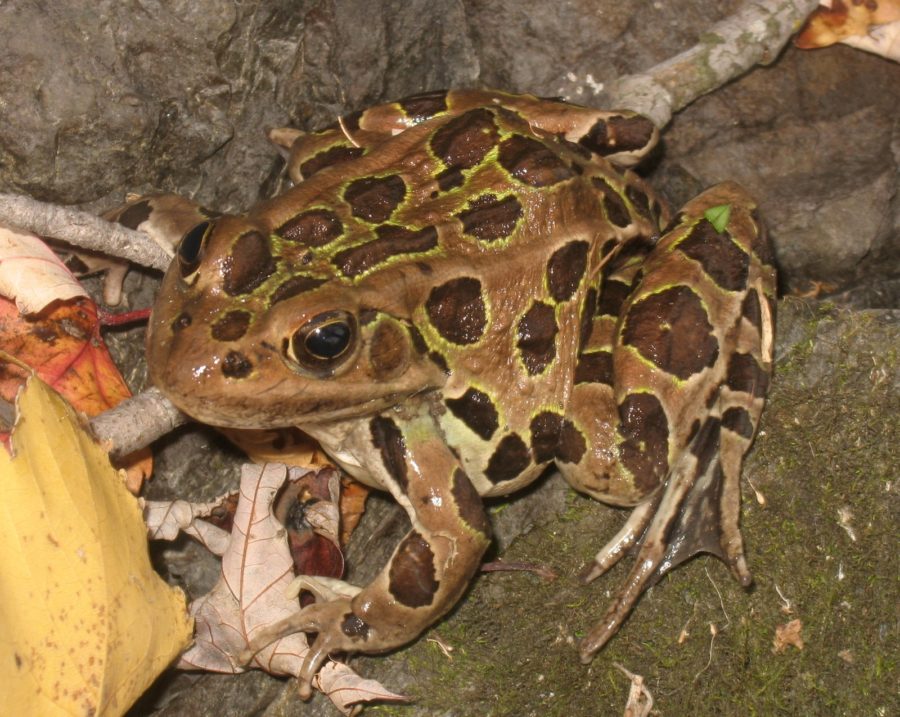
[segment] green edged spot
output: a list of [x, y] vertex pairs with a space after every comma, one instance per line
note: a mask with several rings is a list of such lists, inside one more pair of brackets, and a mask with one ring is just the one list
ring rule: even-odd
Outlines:
[[722, 233], [729, 222], [731, 210], [731, 204], [724, 204], [711, 207], [705, 211], [704, 216], [713, 226], [717, 232]]

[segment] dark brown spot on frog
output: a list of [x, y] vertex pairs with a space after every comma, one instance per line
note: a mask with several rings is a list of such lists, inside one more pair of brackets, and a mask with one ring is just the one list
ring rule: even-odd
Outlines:
[[651, 143], [654, 133], [654, 125], [650, 120], [642, 116], [616, 116], [605, 119], [599, 119], [579, 141], [580, 144], [602, 156], [606, 156], [620, 152], [639, 150]]
[[426, 310], [433, 326], [444, 339], [456, 344], [465, 345], [477, 342], [483, 334], [487, 323], [486, 310], [483, 300], [481, 284], [477, 279], [469, 277], [461, 277], [446, 282], [432, 289], [426, 302]]
[[436, 179], [440, 190], [445, 192], [456, 187], [462, 186], [464, 182], [464, 176], [460, 168], [456, 167], [449, 167], [436, 175]]
[[338, 217], [333, 211], [321, 209], [312, 209], [299, 214], [278, 227], [274, 232], [286, 240], [293, 241], [309, 247], [318, 247], [325, 246], [341, 236], [343, 229], [342, 223]]
[[748, 439], [752, 437], [754, 429], [752, 420], [748, 411], [744, 407], [735, 406], [727, 409], [722, 416], [722, 425], [732, 431]]
[[427, 541], [417, 531], [411, 531], [401, 543], [391, 561], [388, 573], [390, 594], [400, 603], [411, 608], [423, 607], [431, 604], [440, 584], [435, 578], [434, 554]]
[[544, 463], [554, 460], [567, 463], [578, 463], [586, 450], [585, 439], [572, 422], [553, 412], [545, 411], [534, 417], [530, 424], [532, 450], [534, 455], [535, 462]]
[[579, 338], [579, 344], [578, 349], [580, 353], [587, 344], [592, 332], [593, 324], [593, 319], [596, 313], [597, 301], [597, 293], [596, 289], [592, 287], [586, 292], [581, 311]]
[[774, 266], [775, 258], [772, 244], [770, 240], [765, 222], [763, 221], [757, 207], [751, 211], [751, 217], [758, 229], [758, 233], [751, 245], [751, 249], [762, 263], [769, 266]]
[[634, 184], [628, 184], [625, 190], [626, 197], [630, 200], [637, 211], [644, 217], [650, 219], [653, 223], [654, 216], [650, 206], [650, 201], [647, 193]]
[[666, 234], [670, 232], [680, 226], [684, 221], [686, 216], [683, 211], [679, 211], [674, 215], [666, 226], [662, 229], [662, 233]]
[[767, 393], [769, 381], [768, 373], [760, 366], [751, 354], [735, 352], [729, 359], [726, 382], [729, 388], [735, 391], [741, 391], [757, 397], [764, 397]]
[[488, 537], [491, 533], [491, 528], [480, 496], [463, 470], [458, 468], [454, 471], [451, 491], [460, 517], [471, 529]]
[[324, 284], [326, 280], [302, 275], [296, 275], [280, 284], [270, 296], [270, 306], [298, 295], [315, 289]]
[[572, 241], [555, 251], [548, 261], [547, 268], [547, 279], [550, 295], [557, 302], [567, 301], [574, 295], [585, 273], [589, 246], [586, 241]]
[[571, 178], [573, 173], [570, 167], [544, 143], [532, 138], [519, 135], [512, 135], [500, 143], [498, 158], [500, 165], [515, 179], [524, 184], [535, 187], [548, 187]]
[[574, 378], [575, 383], [600, 383], [613, 385], [613, 368], [611, 351], [598, 351], [582, 354], [579, 358], [576, 367]]
[[553, 360], [555, 356], [555, 339], [558, 329], [553, 308], [548, 304], [535, 301], [517, 325], [517, 344], [524, 364], [529, 374], [534, 375], [542, 373]]
[[381, 416], [377, 416], [370, 421], [370, 431], [374, 447], [378, 449], [381, 455], [382, 462], [388, 473], [396, 482], [402, 491], [406, 492], [408, 484], [405, 443], [402, 433], [394, 421], [389, 418]]
[[619, 433], [624, 439], [619, 448], [621, 462], [634, 477], [636, 487], [645, 494], [654, 488], [664, 479], [668, 469], [668, 421], [662, 405], [654, 395], [647, 393], [628, 394], [619, 406], [620, 424], [618, 428]]
[[339, 252], [332, 260], [333, 264], [339, 268], [345, 276], [356, 277], [394, 256], [426, 252], [436, 247], [438, 242], [436, 227], [427, 226], [417, 231], [394, 225], [385, 224], [376, 228], [377, 239]]
[[697, 458], [697, 466], [695, 470], [696, 475], [703, 475], [711, 463], [719, 453], [720, 441], [720, 432], [721, 422], [719, 418], [710, 415], [704, 422], [690, 446], [690, 450]]
[[698, 222], [688, 236], [677, 245], [678, 250], [700, 264], [704, 271], [718, 286], [729, 291], [738, 291], [745, 288], [748, 276], [749, 256], [732, 241], [727, 234], [717, 232], [710, 221], [704, 218]]
[[239, 339], [244, 336], [249, 326], [252, 317], [250, 313], [242, 310], [236, 310], [228, 312], [221, 318], [214, 323], [211, 328], [211, 334], [214, 339], [220, 341], [234, 341]]
[[622, 197], [603, 179], [599, 177], [593, 177], [591, 180], [594, 187], [602, 193], [604, 207], [606, 211], [606, 218], [612, 224], [618, 227], [626, 227], [632, 223], [632, 218]]
[[369, 625], [355, 614], [351, 612], [345, 615], [340, 626], [343, 633], [349, 637], [358, 637], [364, 640], [368, 639]]
[[[701, 424], [699, 419], [695, 419], [692, 424], [688, 435], [685, 443], [689, 446], [697, 434], [700, 428]], [[714, 392], [718, 395], [718, 391]]]
[[349, 131], [357, 131], [360, 127], [360, 120], [364, 114], [364, 110], [356, 110], [342, 116], [340, 123], [337, 123], [335, 127], [340, 127]]
[[414, 348], [418, 354], [423, 355], [428, 351], [428, 347], [421, 333], [417, 327], [408, 323], [407, 328]]
[[418, 123], [447, 110], [446, 95], [446, 91], [441, 90], [418, 94], [406, 97], [397, 101], [397, 103], [407, 116], [415, 122]]
[[761, 310], [758, 295], [756, 291], [749, 291], [745, 297], [741, 306], [741, 315], [751, 323], [757, 330], [761, 330], [762, 323]]
[[241, 353], [236, 351], [230, 351], [224, 358], [221, 365], [222, 374], [229, 378], [239, 379], [247, 377], [252, 371], [253, 367], [252, 363]]
[[192, 321], [191, 315], [185, 312], [182, 312], [174, 319], [171, 325], [171, 330], [173, 333], [177, 333], [191, 325]]
[[369, 348], [369, 357], [374, 376], [378, 380], [388, 380], [396, 376], [408, 363], [409, 351], [409, 344], [406, 331], [399, 325], [391, 320], [383, 319], [376, 327], [372, 335]]
[[344, 191], [344, 198], [350, 206], [353, 216], [375, 224], [387, 221], [406, 196], [406, 185], [403, 179], [397, 174], [384, 177], [365, 177], [352, 181]]
[[494, 484], [514, 479], [532, 464], [529, 448], [517, 433], [512, 433], [502, 438], [488, 462], [484, 475]]
[[615, 146], [621, 151], [630, 151], [642, 149], [652, 143], [655, 132], [655, 125], [646, 117], [639, 115], [635, 116], [618, 116], [610, 118], [608, 122], [611, 136], [615, 138]]
[[450, 412], [459, 419], [478, 436], [485, 440], [489, 440], [493, 435], [499, 426], [498, 413], [493, 403], [488, 395], [474, 388], [470, 387], [467, 391], [457, 398], [446, 399], [445, 403]]
[[366, 326], [374, 321], [377, 317], [379, 313], [378, 310], [370, 307], [362, 307], [358, 313], [358, 320], [359, 326]]
[[642, 298], [634, 303], [627, 312], [622, 338], [623, 342], [637, 349], [642, 356], [663, 370], [683, 380], [713, 365], [719, 356], [719, 346], [706, 312], [699, 297], [687, 286], [676, 286]]
[[135, 230], [144, 222], [149, 218], [152, 213], [152, 209], [151, 202], [147, 199], [143, 199], [131, 205], [120, 214], [116, 220], [117, 223], [128, 228]]
[[455, 215], [463, 223], [463, 232], [479, 240], [487, 242], [505, 238], [513, 232], [522, 212], [521, 204], [515, 196], [510, 195], [501, 200], [492, 194], [485, 194], [470, 202], [468, 208]]
[[276, 270], [276, 264], [271, 252], [269, 241], [263, 234], [257, 231], [251, 231], [242, 235], [235, 241], [230, 253], [223, 262], [223, 289], [230, 297], [250, 293], [268, 279]]
[[446, 375], [450, 375], [450, 370], [445, 357], [435, 350], [428, 353], [428, 358]]
[[631, 286], [624, 282], [613, 279], [607, 279], [602, 283], [599, 301], [597, 307], [597, 314], [618, 317], [620, 314], [625, 301], [631, 292]]
[[343, 146], [339, 145], [320, 152], [300, 164], [300, 172], [305, 180], [323, 169], [343, 163], [359, 157], [365, 153], [365, 149], [361, 147], [347, 146]]
[[482, 108], [469, 111], [449, 121], [435, 132], [431, 140], [431, 149], [447, 166], [468, 169], [478, 165], [497, 142], [499, 135], [492, 113], [486, 109]]

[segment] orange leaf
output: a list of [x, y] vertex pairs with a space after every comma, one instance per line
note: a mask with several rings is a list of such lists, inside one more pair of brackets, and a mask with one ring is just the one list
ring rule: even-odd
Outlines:
[[[63, 303], [56, 302], [40, 313], [29, 317], [21, 316], [12, 301], [0, 298], [0, 348], [31, 368], [36, 375], [62, 395], [78, 410], [93, 417], [132, 395], [112, 360], [100, 336], [96, 304], [88, 299], [78, 299]], [[0, 397], [12, 403], [18, 389], [30, 372], [8, 361], [0, 374]], [[125, 461], [129, 489], [135, 492], [152, 469], [149, 451], [139, 451]]]
[[879, 0], [875, 2], [858, 3], [841, 0], [833, 0], [829, 7], [821, 6], [812, 13], [794, 40], [794, 44], [801, 49], [825, 47], [852, 37], [865, 37], [874, 26], [894, 22], [900, 19], [900, 2], [896, 0]]

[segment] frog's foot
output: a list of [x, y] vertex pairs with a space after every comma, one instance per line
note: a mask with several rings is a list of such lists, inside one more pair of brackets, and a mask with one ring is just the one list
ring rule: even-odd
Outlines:
[[247, 648], [238, 658], [245, 665], [261, 650], [273, 642], [298, 632], [318, 634], [305, 656], [298, 676], [300, 697], [307, 700], [312, 694], [312, 680], [330, 654], [338, 652], [350, 652], [360, 649], [357, 626], [349, 599], [338, 599], [332, 601], [315, 603], [284, 619], [265, 627], [254, 635]]
[[714, 418], [707, 421], [673, 469], [659, 492], [635, 509], [623, 528], [600, 552], [581, 577], [587, 582], [603, 574], [627, 552], [635, 554], [634, 566], [621, 586], [602, 620], [595, 625], [580, 644], [581, 661], [588, 663], [615, 633], [645, 589], [656, 583], [663, 575], [699, 552], [714, 554], [728, 564], [739, 583], [746, 588], [752, 581], [743, 552], [743, 543], [739, 527], [740, 489], [739, 480], [743, 441]]

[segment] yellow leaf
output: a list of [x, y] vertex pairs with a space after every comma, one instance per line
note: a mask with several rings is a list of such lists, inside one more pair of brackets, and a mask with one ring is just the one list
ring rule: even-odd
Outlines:
[[1, 712], [23, 716], [122, 715], [191, 639], [192, 626], [182, 592], [165, 584], [150, 567], [145, 528], [136, 499], [128, 493], [106, 455], [78, 425], [74, 413], [57, 394], [33, 377], [18, 398], [18, 419], [11, 441], [14, 459], [0, 449], [0, 700]]

